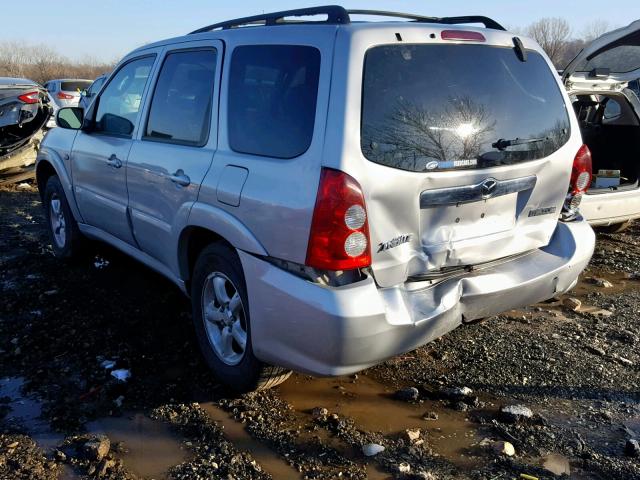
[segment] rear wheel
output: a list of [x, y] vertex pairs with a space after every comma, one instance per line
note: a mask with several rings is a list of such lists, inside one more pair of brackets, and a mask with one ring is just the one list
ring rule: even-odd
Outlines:
[[611, 224], [606, 226], [598, 227], [598, 231], [605, 233], [612, 233], [610, 234], [620, 233], [626, 230], [630, 226], [631, 222], [629, 219], [628, 221], [617, 223]]
[[222, 383], [239, 392], [267, 389], [280, 384], [288, 378], [291, 371], [263, 363], [254, 356], [252, 348], [249, 310], [244, 277], [240, 260], [232, 249], [220, 243], [214, 243], [205, 248], [199, 256], [194, 269], [191, 295], [194, 323], [200, 347], [207, 363], [216, 376]]
[[77, 255], [81, 247], [82, 237], [68, 203], [61, 183], [58, 177], [53, 174], [47, 181], [43, 198], [45, 215], [47, 222], [52, 248], [56, 257], [63, 258], [71, 258]]

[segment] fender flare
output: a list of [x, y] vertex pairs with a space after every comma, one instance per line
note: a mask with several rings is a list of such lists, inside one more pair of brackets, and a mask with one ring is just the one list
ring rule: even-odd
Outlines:
[[[41, 146], [37, 155], [36, 164], [36, 178], [38, 179], [42, 164], [47, 163], [51, 166], [60, 180], [64, 190], [67, 201], [76, 221], [82, 222], [83, 220], [79, 210], [73, 190], [72, 180], [63, 160], [56, 151], [45, 146]], [[43, 190], [40, 194], [44, 194]]]
[[178, 262], [181, 278], [185, 280], [189, 279], [188, 251], [187, 246], [190, 230], [194, 228], [201, 228], [209, 231], [225, 240], [233, 247], [239, 250], [262, 256], [269, 256], [264, 247], [246, 225], [233, 215], [221, 208], [199, 202], [195, 202], [192, 207], [187, 222], [180, 231], [178, 239]]

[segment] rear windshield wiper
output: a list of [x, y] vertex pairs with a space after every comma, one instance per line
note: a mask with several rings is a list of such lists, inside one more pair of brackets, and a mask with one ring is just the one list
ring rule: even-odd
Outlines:
[[548, 139], [546, 138], [534, 138], [524, 139], [516, 138], [514, 139], [500, 139], [493, 143], [492, 142], [492, 147], [502, 151], [509, 147], [517, 145], [521, 145], [535, 143], [545, 141]]

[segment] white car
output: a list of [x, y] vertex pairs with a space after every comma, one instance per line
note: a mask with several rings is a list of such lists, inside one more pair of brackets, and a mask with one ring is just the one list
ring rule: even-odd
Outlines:
[[590, 187], [584, 196], [580, 205], [580, 212], [591, 224], [613, 232], [623, 231], [633, 219], [640, 218], [640, 73], [640, 19], [625, 27], [606, 33], [586, 46], [566, 68], [563, 73], [563, 79], [578, 118], [583, 139], [591, 151], [594, 176]]
[[70, 107], [78, 107], [81, 96], [81, 92], [91, 86], [92, 81], [84, 79], [53, 79], [44, 84], [44, 88], [48, 91], [49, 102], [53, 109], [53, 114], [47, 124], [47, 128], [55, 127], [55, 117], [59, 108]]

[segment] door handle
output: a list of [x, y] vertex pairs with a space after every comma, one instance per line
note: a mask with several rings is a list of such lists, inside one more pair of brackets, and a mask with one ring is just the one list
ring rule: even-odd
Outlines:
[[106, 161], [107, 165], [114, 168], [121, 168], [122, 166], [122, 162], [120, 159], [119, 160], [115, 154], [112, 154]]
[[181, 186], [186, 186], [190, 185], [190, 178], [186, 175], [182, 169], [178, 169], [174, 174], [166, 176], [171, 180], [171, 181]]

